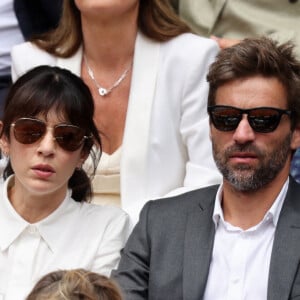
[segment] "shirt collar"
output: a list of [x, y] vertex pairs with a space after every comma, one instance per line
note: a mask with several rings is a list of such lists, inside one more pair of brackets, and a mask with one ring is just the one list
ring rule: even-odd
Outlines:
[[57, 251], [62, 243], [65, 243], [64, 237], [65, 235], [60, 234], [63, 230], [64, 234], [67, 230], [71, 230], [74, 234], [74, 230], [78, 225], [78, 220], [80, 220], [79, 214], [82, 203], [78, 202], [71, 198], [72, 191], [69, 188], [67, 194], [61, 205], [52, 213], [44, 219], [37, 223], [36, 224], [41, 235], [52, 251], [55, 252]]
[[0, 218], [3, 228], [7, 228], [7, 230], [0, 230], [0, 250], [3, 251], [7, 249], [28, 226], [35, 226], [43, 239], [47, 244], [51, 251], [55, 252], [58, 247], [60, 242], [59, 233], [62, 230], [66, 230], [66, 225], [70, 220], [70, 218], [74, 219], [74, 210], [78, 210], [79, 203], [74, 201], [71, 197], [71, 190], [68, 190], [65, 198], [61, 204], [57, 209], [44, 219], [36, 223], [31, 224], [22, 218], [15, 210], [9, 201], [7, 192], [9, 187], [13, 184], [14, 174], [0, 184], [0, 195], [2, 195], [0, 203]]
[[[263, 219], [263, 221], [267, 219], [267, 218], [272, 220], [274, 226], [276, 227], [280, 214], [283, 203], [287, 193], [289, 182], [289, 177], [288, 177], [283, 186], [280, 192], [276, 198], [270, 209], [267, 211]], [[223, 213], [221, 205], [223, 190], [223, 184], [221, 184], [218, 189], [215, 200], [215, 204], [212, 218], [216, 228], [217, 228], [219, 222], [221, 219], [224, 223], [225, 222]]]
[[[9, 200], [7, 194], [8, 189], [13, 183], [13, 175], [12, 177], [7, 178], [5, 182], [1, 182], [0, 189], [0, 195], [2, 196], [0, 202], [0, 219], [2, 224], [0, 232], [0, 247], [1, 251], [3, 251], [10, 246], [10, 245], [23, 231], [28, 225], [28, 222], [23, 219], [14, 209]], [[3, 230], [5, 228], [7, 230]]]

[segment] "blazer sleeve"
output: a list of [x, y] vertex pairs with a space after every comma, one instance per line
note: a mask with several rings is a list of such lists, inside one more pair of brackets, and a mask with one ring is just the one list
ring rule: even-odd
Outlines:
[[186, 55], [190, 57], [187, 59], [186, 74], [182, 86], [181, 107], [180, 128], [179, 128], [182, 140], [186, 148], [187, 154], [187, 159], [185, 165], [185, 174], [183, 186], [169, 192], [166, 196], [172, 196], [198, 187], [202, 187], [221, 183], [222, 178], [216, 166], [213, 158], [211, 141], [209, 134], [210, 130], [209, 125], [209, 120], [207, 112], [207, 103], [209, 87], [206, 77], [209, 69], [210, 64], [214, 61], [219, 49], [217, 45], [214, 41], [207, 39], [201, 39], [201, 43], [191, 40], [190, 45], [185, 47]]
[[184, 95], [182, 101], [182, 113], [180, 127], [180, 131], [187, 148], [189, 159], [186, 164], [186, 175], [184, 181], [184, 186], [205, 186], [220, 183], [221, 177], [217, 169], [213, 159], [211, 142], [209, 134], [210, 130], [209, 125], [209, 120], [207, 112], [207, 105], [209, 86], [206, 78], [210, 64], [214, 61], [219, 49], [217, 45], [210, 40], [206, 40], [206, 45], [198, 52], [199, 58], [202, 54], [202, 60], [198, 59], [195, 64], [190, 71], [189, 76], [186, 80], [184, 87]]
[[117, 270], [112, 271], [112, 277], [117, 281], [121, 288], [126, 300], [141, 300], [148, 299], [149, 263], [150, 265], [150, 248], [147, 237], [147, 222], [150, 200], [144, 207], [141, 212], [139, 221], [131, 234], [121, 255], [121, 259]]

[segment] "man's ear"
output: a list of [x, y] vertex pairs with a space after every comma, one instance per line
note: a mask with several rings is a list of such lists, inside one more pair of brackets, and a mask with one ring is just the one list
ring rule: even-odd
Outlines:
[[[0, 139], [0, 147], [2, 152], [5, 156], [9, 156], [10, 144], [7, 136], [3, 134], [1, 138]], [[1, 120], [0, 122], [0, 132], [2, 132], [3, 127], [3, 123]]]
[[291, 144], [291, 149], [296, 150], [298, 148], [300, 148], [300, 124], [298, 124], [292, 133]]

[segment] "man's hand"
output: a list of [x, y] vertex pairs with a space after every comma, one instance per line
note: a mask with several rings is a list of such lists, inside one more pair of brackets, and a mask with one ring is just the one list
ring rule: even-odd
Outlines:
[[220, 48], [222, 49], [230, 47], [240, 42], [242, 40], [236, 39], [222, 38], [215, 36], [211, 36], [210, 38], [214, 40], [218, 43]]

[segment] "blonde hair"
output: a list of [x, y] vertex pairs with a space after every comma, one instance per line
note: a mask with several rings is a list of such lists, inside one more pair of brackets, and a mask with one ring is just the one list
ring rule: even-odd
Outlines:
[[27, 297], [26, 300], [122, 300], [121, 293], [116, 283], [112, 280], [102, 275], [82, 269], [76, 269], [72, 270], [65, 270], [52, 272], [46, 275], [39, 280], [31, 292]]
[[[168, 0], [140, 0], [138, 18], [138, 26], [142, 33], [148, 37], [158, 41], [166, 41], [183, 33], [190, 32], [192, 31], [185, 22], [175, 13]], [[76, 53], [82, 42], [82, 36], [80, 12], [76, 6], [73, 0], [64, 0], [63, 5], [63, 10], [59, 25], [56, 29], [47, 33], [43, 34], [32, 40], [32, 42], [42, 49], [56, 56], [63, 57], [69, 57]]]

